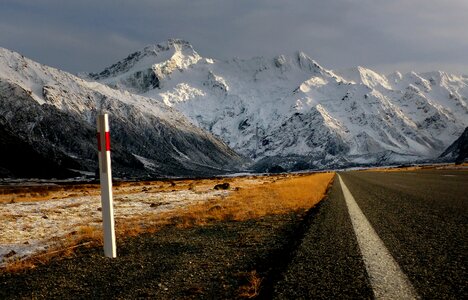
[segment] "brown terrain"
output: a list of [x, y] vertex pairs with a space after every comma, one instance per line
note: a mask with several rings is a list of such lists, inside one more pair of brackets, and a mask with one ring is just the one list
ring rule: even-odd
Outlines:
[[[112, 259], [103, 257], [101, 231], [98, 225], [80, 224], [70, 232], [65, 232], [60, 241], [47, 249], [30, 256], [8, 260], [0, 272], [0, 299], [66, 297], [83, 298], [108, 296], [114, 298], [236, 298], [269, 297], [273, 291], [273, 286], [291, 259], [317, 205], [324, 197], [334, 177], [333, 173], [263, 176], [251, 176], [231, 178], [139, 182], [123, 182], [114, 184], [114, 198], [116, 202], [131, 199], [152, 199], [153, 194], [168, 197], [172, 194], [182, 193], [183, 197], [200, 196], [202, 200], [172, 207], [161, 199], [143, 203], [145, 210], [133, 215], [116, 215], [116, 227], [118, 247], [118, 258]], [[95, 197], [99, 195], [99, 186], [94, 184], [58, 184], [35, 186], [5, 186], [1, 188], [0, 205], [19, 205], [23, 203], [60, 201], [75, 197]], [[55, 208], [47, 213], [47, 219], [54, 219]], [[154, 210], [167, 206], [171, 209]]]

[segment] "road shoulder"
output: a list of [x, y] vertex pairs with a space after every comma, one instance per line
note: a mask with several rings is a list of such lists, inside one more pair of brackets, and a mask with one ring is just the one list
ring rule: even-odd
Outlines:
[[302, 299], [307, 298], [322, 299], [351, 298], [368, 299], [374, 297], [354, 233], [338, 178], [336, 177], [327, 198], [320, 203], [314, 210], [309, 227], [291, 263], [280, 281], [276, 284], [274, 296], [277, 299]]

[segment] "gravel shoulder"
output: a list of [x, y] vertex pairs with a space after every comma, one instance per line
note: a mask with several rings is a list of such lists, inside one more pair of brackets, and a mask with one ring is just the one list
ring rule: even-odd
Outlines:
[[[91, 298], [131, 299], [140, 298], [163, 299], [200, 299], [270, 298], [274, 286], [291, 260], [294, 252], [300, 243], [313, 210], [306, 210], [320, 201], [327, 190], [333, 173], [286, 175], [229, 179], [184, 181], [175, 183], [152, 183], [128, 187], [134, 192], [118, 194], [117, 205], [133, 205], [136, 196], [145, 201], [137, 210], [142, 212], [151, 211], [150, 216], [140, 215], [128, 219], [121, 208], [121, 217], [116, 219], [119, 230], [117, 245], [118, 258], [114, 259], [103, 258], [102, 248], [73, 248], [72, 256], [49, 259], [48, 264], [40, 263], [41, 258], [31, 256], [32, 264], [20, 265], [23, 271], [26, 266], [38, 266], [33, 269], [9, 274], [5, 269], [0, 269], [0, 299]], [[153, 198], [167, 190], [172, 194], [189, 193], [200, 196], [204, 201], [162, 214], [153, 211], [176, 201], [187, 202], [184, 196], [170, 201]], [[85, 228], [71, 237], [73, 243], [74, 236], [96, 238], [94, 228]], [[40, 203], [4, 203], [4, 205], [50, 205], [50, 201]], [[213, 185], [218, 186], [220, 180], [229, 190], [213, 191]], [[214, 197], [206, 197], [210, 193], [222, 193]], [[44, 220], [53, 219], [50, 211], [47, 216]], [[70, 206], [82, 208], [84, 204]], [[82, 244], [78, 242], [69, 245]]]
[[270, 293], [272, 281], [288, 262], [290, 254], [300, 228], [304, 223], [305, 214], [290, 214], [270, 216], [259, 219], [240, 222], [222, 222], [211, 225], [184, 229], [173, 226], [168, 226], [153, 234], [146, 234], [118, 242], [118, 257], [114, 259], [103, 258], [101, 248], [78, 250], [73, 257], [56, 260], [35, 269], [16, 274], [0, 274], [0, 299], [38, 298], [95, 298], [132, 299], [136, 298], [173, 299], [208, 298], [213, 299], [240, 298]]
[[291, 263], [283, 274], [283, 278], [276, 284], [274, 292], [274, 299], [367, 299], [372, 298], [373, 294], [352, 226], [339, 181], [336, 176], [333, 185], [327, 198], [321, 202], [317, 208], [313, 211], [309, 219], [309, 223], [301, 244], [298, 248]]

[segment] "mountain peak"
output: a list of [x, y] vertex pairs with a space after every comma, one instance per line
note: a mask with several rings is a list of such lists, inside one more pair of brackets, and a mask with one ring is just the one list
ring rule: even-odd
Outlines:
[[311, 58], [305, 53], [302, 51], [298, 51], [297, 54], [297, 60], [299, 65], [301, 69], [308, 71], [311, 71], [315, 73], [320, 72], [324, 70], [316, 61]]
[[[148, 45], [141, 50], [133, 53], [99, 73], [93, 73], [89, 74], [89, 77], [94, 80], [104, 80], [110, 77], [114, 77], [128, 72], [132, 70], [136, 72], [148, 69], [152, 66], [161, 63], [174, 59], [178, 62], [177, 64], [187, 65], [197, 61], [201, 58], [189, 42], [181, 39], [168, 39], [167, 41], [153, 45]], [[189, 61], [186, 63], [182, 62], [184, 61]]]
[[181, 39], [168, 39], [167, 41], [160, 43], [146, 46], [141, 52], [145, 53], [149, 55], [156, 55], [161, 52], [169, 51], [171, 50], [175, 52], [186, 52], [194, 54], [196, 53], [192, 46], [188, 41]]
[[355, 83], [367, 85], [369, 87], [374, 88], [380, 85], [381, 86], [388, 89], [392, 89], [391, 88], [386, 77], [377, 73], [374, 71], [365, 67], [357, 66], [349, 69], [337, 71], [337, 73], [345, 79], [345, 80], [350, 81]]

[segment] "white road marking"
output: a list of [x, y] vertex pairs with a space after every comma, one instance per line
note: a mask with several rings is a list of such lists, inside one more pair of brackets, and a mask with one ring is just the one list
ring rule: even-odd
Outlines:
[[402, 271], [397, 263], [387, 249], [361, 210], [347, 187], [339, 175], [338, 175], [344, 196], [348, 209], [366, 269], [370, 279], [374, 294], [376, 299], [417, 299], [419, 298], [409, 280]]

